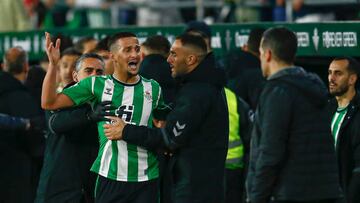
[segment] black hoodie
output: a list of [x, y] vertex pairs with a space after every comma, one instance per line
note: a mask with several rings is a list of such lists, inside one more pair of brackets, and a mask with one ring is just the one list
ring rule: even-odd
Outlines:
[[319, 78], [314, 75], [307, 73], [300, 67], [291, 67], [282, 70], [269, 77], [260, 97], [259, 103], [255, 115], [255, 121], [251, 141], [250, 163], [247, 181], [247, 188], [250, 201], [256, 203], [265, 203], [271, 199], [287, 201], [312, 201], [337, 198], [341, 195], [334, 144], [326, 111], [326, 88]]
[[224, 91], [225, 78], [222, 70], [215, 68], [215, 61], [212, 55], [208, 55], [197, 68], [188, 74], [181, 78], [181, 85], [176, 97], [176, 104], [173, 110], [169, 114], [166, 120], [166, 127], [162, 129], [150, 129], [139, 126], [126, 125], [123, 132], [123, 139], [129, 143], [139, 145], [151, 149], [155, 149], [160, 147], [164, 147], [174, 153], [169, 162], [170, 172], [173, 182], [172, 188], [174, 201], [178, 203], [209, 202], [224, 202], [224, 176], [225, 160], [227, 152], [228, 134], [228, 114], [226, 101]]

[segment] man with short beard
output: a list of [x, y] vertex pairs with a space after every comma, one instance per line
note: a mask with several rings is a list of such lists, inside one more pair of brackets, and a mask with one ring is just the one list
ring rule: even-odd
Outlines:
[[332, 134], [335, 141], [335, 146], [338, 158], [340, 177], [340, 182], [344, 191], [345, 197], [341, 202], [355, 203], [360, 201], [360, 115], [359, 111], [360, 99], [360, 93], [356, 89], [356, 83], [359, 83], [360, 64], [354, 59], [350, 57], [342, 57], [336, 58], [331, 62], [328, 72], [329, 91], [332, 96], [336, 97], [330, 101], [331, 112], [333, 115], [331, 125]]

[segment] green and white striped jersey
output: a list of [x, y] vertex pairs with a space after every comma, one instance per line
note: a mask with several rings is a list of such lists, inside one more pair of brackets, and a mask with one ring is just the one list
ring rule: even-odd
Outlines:
[[335, 142], [335, 147], [338, 139], [338, 135], [343, 121], [347, 112], [347, 107], [341, 108], [339, 107], [335, 113], [332, 119], [331, 126], [332, 135], [333, 135]]
[[[63, 93], [72, 99], [75, 104], [79, 105], [90, 101], [95, 104], [105, 101], [112, 101], [112, 106], [116, 115], [122, 118], [125, 122], [140, 126], [147, 126], [152, 127], [152, 110], [163, 103], [160, 85], [154, 80], [149, 80], [142, 77], [138, 83], [130, 85], [122, 83], [111, 76], [97, 76], [85, 78], [75, 85], [64, 90]], [[110, 141], [105, 136], [103, 126], [104, 122], [98, 122], [98, 127], [100, 147], [98, 155], [90, 171], [92, 171], [110, 179], [129, 182], [138, 182], [150, 180], [158, 177], [159, 173], [157, 160], [154, 154], [139, 146], [128, 144], [124, 141]]]

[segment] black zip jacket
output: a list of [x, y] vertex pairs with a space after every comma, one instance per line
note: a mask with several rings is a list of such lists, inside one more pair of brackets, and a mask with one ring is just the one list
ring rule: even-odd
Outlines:
[[126, 125], [123, 131], [123, 139], [127, 142], [145, 147], [149, 149], [166, 148], [174, 153], [169, 162], [170, 171], [173, 183], [172, 189], [173, 193], [173, 199], [175, 203], [220, 203], [224, 201], [224, 176], [225, 160], [227, 152], [228, 134], [228, 115], [224, 89], [225, 79], [223, 71], [219, 69], [215, 68], [215, 61], [212, 55], [208, 55], [197, 68], [190, 73], [181, 78], [181, 86], [176, 96], [176, 104], [173, 110], [169, 114], [166, 121], [166, 127], [162, 129], [151, 129], [144, 127], [130, 125]]
[[47, 138], [44, 162], [37, 192], [36, 203], [79, 202], [94, 202], [95, 174], [90, 172], [91, 166], [96, 157], [98, 150], [98, 139], [97, 126], [96, 122], [90, 121], [87, 116], [87, 113], [92, 110], [89, 104], [84, 104], [79, 106], [57, 111], [49, 115], [48, 126], [50, 131]]
[[338, 171], [333, 139], [330, 130], [330, 125], [326, 109], [327, 93], [325, 86], [317, 76], [308, 73], [299, 67], [292, 67], [280, 71], [269, 77], [260, 97], [259, 103], [255, 115], [255, 121], [251, 141], [250, 163], [247, 181], [247, 190], [251, 203], [266, 203], [271, 199], [286, 201], [313, 201], [339, 198], [341, 193], [338, 177]]
[[[345, 194], [345, 198], [347, 203], [356, 203], [360, 202], [360, 110], [359, 112], [360, 104], [360, 92], [357, 92], [355, 96], [350, 103], [348, 107], [348, 111], [341, 125], [336, 146], [336, 150], [338, 158], [341, 185], [343, 189]], [[331, 116], [333, 116], [337, 108], [337, 102], [335, 98], [330, 101]]]

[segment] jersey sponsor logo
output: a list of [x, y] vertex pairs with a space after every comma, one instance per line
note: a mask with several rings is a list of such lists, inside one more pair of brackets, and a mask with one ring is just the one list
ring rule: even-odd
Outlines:
[[182, 134], [184, 129], [186, 126], [186, 124], [180, 125], [179, 121], [177, 121], [176, 124], [173, 129], [173, 132], [175, 136], [176, 137]]
[[134, 106], [132, 105], [123, 105], [121, 106], [117, 109], [115, 111], [115, 115], [123, 120], [124, 120], [124, 122], [132, 124], [133, 123], [131, 123], [134, 110]]
[[106, 87], [108, 88], [105, 88], [104, 94], [111, 95], [112, 95], [112, 88]]

